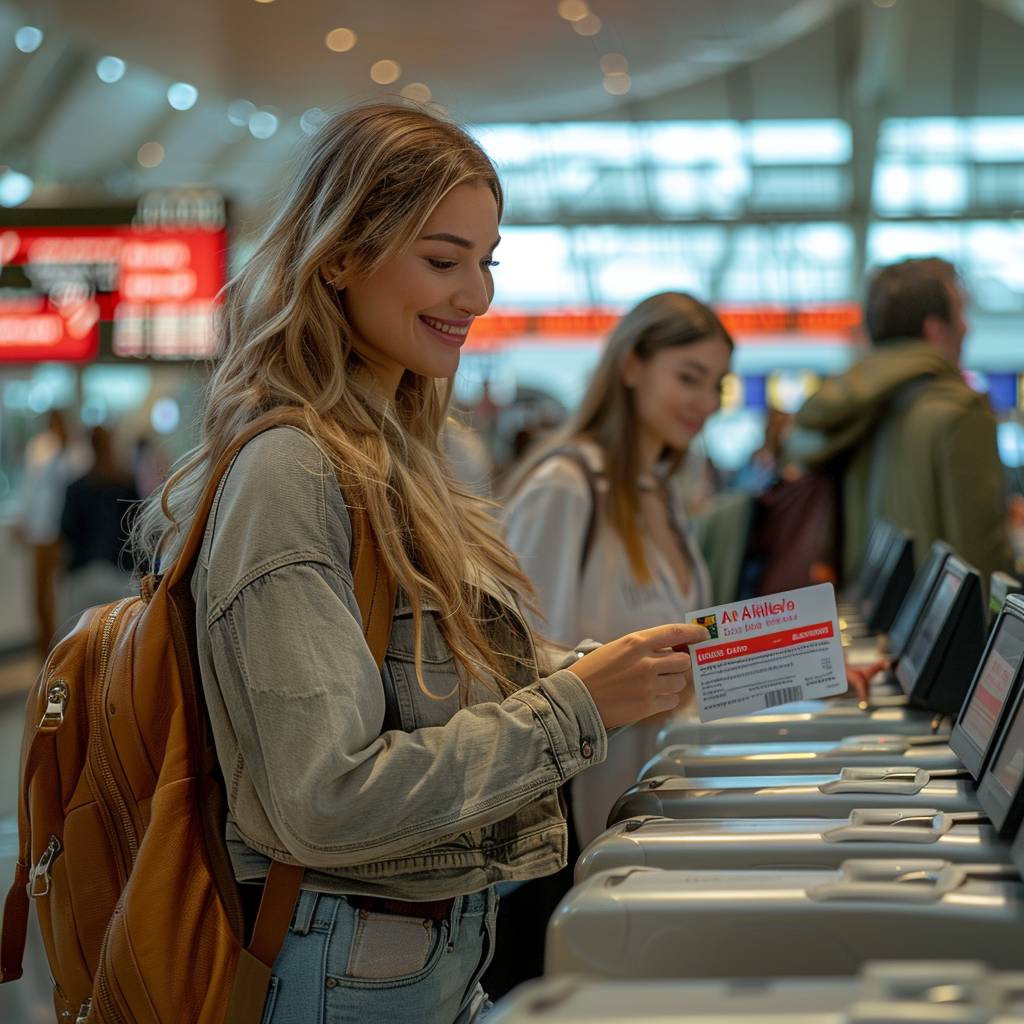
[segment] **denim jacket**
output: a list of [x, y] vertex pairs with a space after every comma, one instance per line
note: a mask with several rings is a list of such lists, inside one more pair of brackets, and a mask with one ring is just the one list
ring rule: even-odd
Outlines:
[[293, 427], [278, 427], [256, 437], [240, 451], [221, 486], [191, 583], [196, 605], [201, 676], [228, 795], [227, 839], [239, 881], [263, 878], [269, 857], [307, 866], [305, 888], [426, 900], [465, 894], [503, 880], [524, 880], [552, 872], [566, 863], [566, 824], [557, 787], [606, 755], [607, 737], [596, 707], [579, 678], [565, 668], [540, 678], [535, 645], [524, 622], [520, 636], [492, 636], [497, 648], [528, 657], [514, 678], [522, 687], [500, 702], [483, 694], [460, 703], [456, 665], [431, 609], [424, 609], [422, 647], [426, 695], [415, 678], [412, 613], [400, 592], [383, 669], [379, 671], [363, 637], [350, 568], [351, 525], [342, 491], [327, 461], [309, 437]]

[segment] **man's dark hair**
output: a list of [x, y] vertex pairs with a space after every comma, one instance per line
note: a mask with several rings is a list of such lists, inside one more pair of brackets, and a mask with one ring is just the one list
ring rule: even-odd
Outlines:
[[910, 259], [879, 269], [870, 280], [865, 306], [865, 326], [874, 345], [882, 345], [899, 340], [918, 339], [924, 335], [924, 319], [932, 314], [949, 324], [952, 315], [949, 286], [957, 286], [959, 279], [955, 266], [940, 257]]

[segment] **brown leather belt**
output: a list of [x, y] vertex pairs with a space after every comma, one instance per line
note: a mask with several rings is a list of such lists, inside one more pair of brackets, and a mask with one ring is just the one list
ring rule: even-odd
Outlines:
[[356, 909], [376, 913], [422, 918], [438, 922], [447, 919], [455, 901], [455, 897], [432, 901], [409, 901], [361, 895], [346, 895], [347, 902]]

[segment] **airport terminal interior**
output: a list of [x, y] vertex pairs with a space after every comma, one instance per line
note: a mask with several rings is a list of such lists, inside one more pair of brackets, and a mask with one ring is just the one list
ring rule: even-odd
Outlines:
[[[588, 1024], [603, 1022], [1024, 1022], [1024, 320], [1024, 2], [1020, 0], [208, 0], [0, 1], [0, 893], [26, 870], [29, 917], [23, 976], [0, 985], [1, 1024], [380, 1021]], [[390, 793], [397, 817], [434, 813], [428, 788], [476, 787], [474, 756], [492, 780], [533, 779], [534, 763], [492, 763], [514, 747], [454, 727], [475, 709], [432, 696], [423, 682], [463, 679], [483, 624], [429, 576], [457, 563], [422, 553], [427, 524], [472, 507], [475, 518], [446, 523], [445, 554], [475, 550], [492, 523], [535, 591], [536, 603], [514, 621], [570, 652], [555, 673], [573, 698], [530, 697], [532, 728], [555, 752], [550, 786], [464, 826], [420, 828], [438, 848], [403, 888], [415, 852], [396, 839], [375, 861], [313, 862], [286, 941], [298, 935], [304, 901], [352, 908], [359, 922], [351, 950], [300, 1000], [281, 960], [267, 962], [247, 1011], [158, 1005], [110, 988], [102, 964], [124, 955], [103, 937], [128, 895], [87, 935], [74, 900], [138, 878], [153, 795], [135, 794], [114, 833], [133, 832], [117, 867], [72, 859], [74, 795], [63, 769], [40, 762], [65, 788], [61, 818], [41, 827], [28, 811], [45, 803], [35, 753], [69, 721], [124, 741], [102, 672], [89, 720], [77, 718], [68, 651], [87, 609], [107, 604], [103, 642], [128, 634], [121, 599], [153, 593], [163, 564], [126, 546], [128, 524], [214, 428], [242, 432], [244, 395], [273, 378], [268, 357], [226, 359], [239, 324], [270, 337], [300, 300], [261, 320], [236, 298], [247, 287], [287, 297], [306, 268], [295, 241], [287, 263], [269, 268], [268, 225], [282, 236], [304, 154], [326, 151], [351, 109], [411, 112], [431, 124], [460, 126], [501, 182], [500, 246], [464, 265], [477, 241], [439, 227], [425, 274], [483, 274], [448, 313], [435, 302], [416, 327], [452, 379], [450, 417], [377, 495], [411, 554], [389, 560], [394, 634], [377, 659], [384, 689], [365, 697], [379, 720], [347, 760], [291, 737], [288, 757], [352, 771], [324, 789]], [[613, 721], [596, 688], [618, 638], [673, 623], [692, 629], [656, 649], [687, 688], [673, 703]], [[371, 500], [345, 532], [346, 609], [365, 672], [373, 646], [355, 548], [384, 521]], [[242, 801], [263, 793], [241, 754], [226, 772], [230, 864], [269, 863], [271, 842], [246, 847]], [[483, 892], [490, 922], [461, 1004], [438, 994], [468, 935], [466, 908]], [[542, 825], [561, 836], [563, 870], [535, 879], [520, 865]], [[434, 483], [456, 495], [427, 516], [405, 489], [429, 449]], [[394, 729], [436, 759], [385, 787]], [[359, 281], [338, 290], [317, 331], [356, 321]], [[208, 696], [210, 644], [191, 623], [190, 650]], [[307, 654], [289, 638], [296, 678], [331, 646], [319, 638]], [[271, 664], [281, 637], [233, 633]], [[443, 215], [465, 183], [441, 191], [415, 231]], [[300, 502], [292, 494], [269, 498], [281, 534]], [[334, 156], [353, 182], [374, 169], [340, 146]], [[385, 398], [375, 430], [387, 440], [404, 407]], [[294, 220], [306, 238], [325, 204], [310, 199]], [[352, 325], [346, 366], [373, 367]], [[320, 287], [348, 266], [339, 254], [314, 269]], [[398, 365], [399, 391], [421, 373], [416, 358]], [[4, 977], [18, 924], [4, 916]], [[370, 739], [380, 744], [380, 779], [364, 764]], [[296, 342], [273, 365], [316, 355]], [[362, 933], [375, 918], [416, 928]], [[243, 945], [257, 918], [243, 898]], [[494, 646], [490, 669], [515, 659]], [[212, 416], [219, 393], [237, 404]]]

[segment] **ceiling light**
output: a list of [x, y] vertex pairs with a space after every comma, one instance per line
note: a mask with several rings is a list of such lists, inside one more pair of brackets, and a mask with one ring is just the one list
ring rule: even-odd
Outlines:
[[352, 49], [356, 45], [357, 39], [356, 33], [347, 28], [339, 27], [328, 32], [326, 36], [326, 44], [329, 49], [335, 52], [346, 52]]
[[603, 55], [600, 59], [600, 66], [603, 73], [607, 75], [613, 75], [626, 74], [628, 71], [628, 62], [624, 55], [620, 53], [612, 52]]
[[599, 33], [602, 27], [602, 20], [591, 12], [581, 19], [572, 22], [572, 27], [575, 32], [582, 36], [593, 36]]
[[305, 111], [300, 118], [300, 126], [303, 132], [308, 135], [314, 135], [327, 119], [328, 115], [319, 107], [312, 107]]
[[273, 2], [273, 0], [256, 0], [257, 3], [266, 4]]
[[624, 95], [630, 91], [631, 85], [631, 77], [627, 74], [616, 74], [614, 75], [606, 75], [603, 80], [603, 85], [606, 91], [612, 95]]
[[126, 66], [124, 61], [119, 58], [112, 56], [104, 56], [96, 63], [96, 73], [100, 80], [107, 84], [112, 84], [121, 80], [125, 74]]
[[584, 18], [590, 13], [588, 5], [585, 0], [561, 0], [558, 4], [557, 9], [559, 16], [568, 21], [575, 22]]
[[405, 98], [415, 102], [426, 103], [430, 101], [432, 97], [432, 93], [429, 87], [425, 83], [415, 82], [406, 85], [400, 90], [400, 94]]
[[374, 63], [370, 70], [370, 77], [376, 84], [385, 85], [391, 84], [398, 80], [401, 74], [401, 68], [397, 61], [389, 59], [383, 59]]
[[248, 123], [249, 131], [256, 138], [262, 140], [269, 139], [276, 133], [279, 123], [278, 119], [273, 113], [263, 110], [254, 112]]
[[44, 37], [42, 30], [33, 26], [22, 26], [16, 30], [14, 38], [17, 49], [22, 52], [27, 54], [36, 51], [42, 44]]
[[189, 83], [181, 82], [176, 82], [167, 89], [167, 99], [172, 108], [179, 111], [185, 111], [191, 109], [195, 104], [198, 98], [198, 90]]
[[164, 161], [165, 153], [163, 146], [159, 142], [151, 141], [143, 144], [139, 149], [137, 153], [137, 159], [139, 164], [145, 168], [154, 168], [160, 165]]
[[32, 193], [34, 185], [32, 178], [27, 175], [8, 168], [0, 176], [0, 206], [8, 208], [16, 207], [28, 199]]
[[234, 125], [238, 127], [247, 127], [250, 119], [256, 110], [255, 106], [252, 102], [242, 99], [237, 99], [228, 104], [227, 111], [227, 119]]

